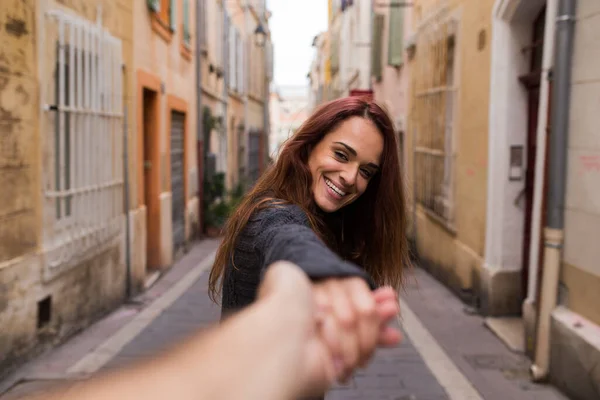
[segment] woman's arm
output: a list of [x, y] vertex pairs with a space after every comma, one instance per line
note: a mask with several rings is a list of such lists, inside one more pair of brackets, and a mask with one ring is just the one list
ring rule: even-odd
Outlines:
[[302, 210], [296, 206], [288, 205], [277, 208], [273, 207], [260, 211], [257, 216], [251, 223], [251, 229], [255, 230], [255, 248], [262, 258], [263, 269], [267, 266], [279, 260], [288, 261], [298, 265], [313, 281], [334, 278], [361, 277], [366, 281], [373, 290], [375, 285], [369, 275], [360, 267], [352, 263], [343, 260], [325, 245], [308, 224], [308, 219]]

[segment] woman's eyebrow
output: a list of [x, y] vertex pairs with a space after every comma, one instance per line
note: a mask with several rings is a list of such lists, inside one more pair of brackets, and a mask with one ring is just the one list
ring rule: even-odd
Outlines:
[[[341, 145], [344, 147], [351, 153], [355, 156], [357, 156], [357, 153], [355, 149], [354, 149], [350, 146], [342, 142], [335, 142], [333, 143]], [[381, 168], [376, 164], [371, 162], [366, 165], [379, 170]]]
[[336, 144], [342, 145], [344, 147], [351, 153], [355, 156], [357, 156], [357, 153], [355, 149], [354, 149], [350, 146], [342, 142], [333, 142]]

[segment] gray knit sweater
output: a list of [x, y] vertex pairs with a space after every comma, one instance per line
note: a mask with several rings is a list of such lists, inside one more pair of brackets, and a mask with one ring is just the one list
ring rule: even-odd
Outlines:
[[299, 206], [292, 205], [280, 205], [263, 209], [253, 215], [237, 239], [233, 257], [235, 269], [230, 260], [225, 269], [223, 286], [222, 309], [223, 317], [254, 302], [260, 281], [266, 267], [276, 261], [283, 260], [292, 262], [304, 270], [310, 279], [315, 280], [333, 277], [341, 277], [358, 276], [364, 278], [373, 289], [373, 281], [363, 269], [349, 262], [344, 261], [324, 244], [310, 227], [308, 218]]

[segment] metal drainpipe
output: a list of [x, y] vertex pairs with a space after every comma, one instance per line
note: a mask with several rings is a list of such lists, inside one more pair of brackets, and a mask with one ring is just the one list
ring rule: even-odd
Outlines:
[[559, 10], [556, 22], [556, 40], [554, 85], [552, 100], [552, 118], [549, 157], [549, 167], [547, 199], [548, 203], [546, 226], [544, 230], [544, 264], [535, 357], [535, 363], [531, 368], [533, 380], [538, 381], [546, 379], [549, 373], [550, 353], [550, 336], [551, 314], [556, 306], [559, 276], [562, 258], [562, 250], [564, 234], [564, 210], [567, 162], [567, 154], [569, 119], [573, 44], [575, 18], [576, 0], [560, 0]]
[[129, 169], [128, 162], [129, 164], [128, 151], [128, 108], [125, 103], [124, 110], [123, 133], [123, 143], [124, 185], [124, 197], [125, 219], [125, 247], [126, 255], [125, 253], [126, 269], [126, 291], [125, 289], [126, 299], [130, 299], [132, 292], [132, 272], [131, 263], [130, 228], [130, 204], [129, 197], [130, 193], [129, 176]]
[[224, 140], [221, 138], [220, 146], [225, 148], [220, 152], [224, 157], [223, 163], [225, 174], [225, 188], [227, 185], [228, 157], [229, 159], [228, 150], [228, 128], [229, 124], [228, 113], [228, 99], [229, 71], [229, 25], [230, 22], [228, 16], [225, 4], [223, 4], [223, 17], [222, 21], [223, 25], [222, 36], [222, 52], [223, 78], [222, 105], [223, 103], [223, 122], [221, 135], [224, 135]]
[[[123, 110], [123, 152], [122, 156], [123, 164], [123, 186], [124, 184], [123, 202], [125, 217], [125, 261], [126, 265], [125, 288], [125, 295], [128, 300], [132, 294], [132, 273], [131, 258], [130, 227], [130, 191], [128, 145], [128, 107], [125, 100]], [[128, 91], [127, 68], [124, 63], [122, 66], [123, 79], [124, 97], [128, 98]]]
[[243, 60], [243, 84], [244, 122], [244, 131], [243, 135], [244, 151], [245, 150], [243, 164], [245, 176], [239, 178], [244, 179], [248, 188], [249, 182], [248, 175], [249, 177], [249, 131], [249, 92], [250, 72], [248, 68], [248, 64], [250, 48], [249, 29], [250, 7], [249, 0], [246, 0], [244, 8], [244, 32], [243, 51], [244, 55]]
[[203, 214], [203, 190], [205, 163], [205, 159], [204, 154], [207, 150], [202, 146], [203, 153], [199, 155], [200, 144], [204, 139], [203, 133], [204, 125], [203, 127], [202, 96], [202, 76], [201, 71], [202, 63], [202, 47], [203, 37], [202, 41], [198, 32], [205, 27], [201, 27], [202, 23], [202, 5], [207, 0], [200, 0], [195, 3], [196, 37], [195, 43], [196, 51], [195, 63], [196, 69], [196, 129], [197, 133], [196, 144], [197, 159], [196, 161], [198, 188], [197, 187], [198, 197], [198, 235], [202, 235], [203, 227], [202, 229], [204, 215]]

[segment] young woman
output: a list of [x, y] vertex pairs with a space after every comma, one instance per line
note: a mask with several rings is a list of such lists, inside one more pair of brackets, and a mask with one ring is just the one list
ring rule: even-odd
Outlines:
[[352, 278], [361, 277], [372, 289], [386, 284], [397, 290], [401, 284], [403, 267], [408, 263], [404, 190], [399, 162], [397, 141], [392, 122], [386, 112], [375, 102], [355, 97], [349, 97], [332, 101], [319, 107], [284, 145], [275, 164], [263, 174], [228, 221], [224, 230], [224, 239], [218, 250], [209, 280], [209, 292], [214, 302], [222, 292], [222, 314], [226, 315], [250, 304], [255, 300], [262, 275], [267, 266], [278, 260], [289, 261], [299, 266], [316, 285], [336, 281], [326, 291], [340, 294], [332, 298], [347, 298], [332, 307], [344, 314], [341, 302], [351, 303], [357, 298], [363, 296]]

